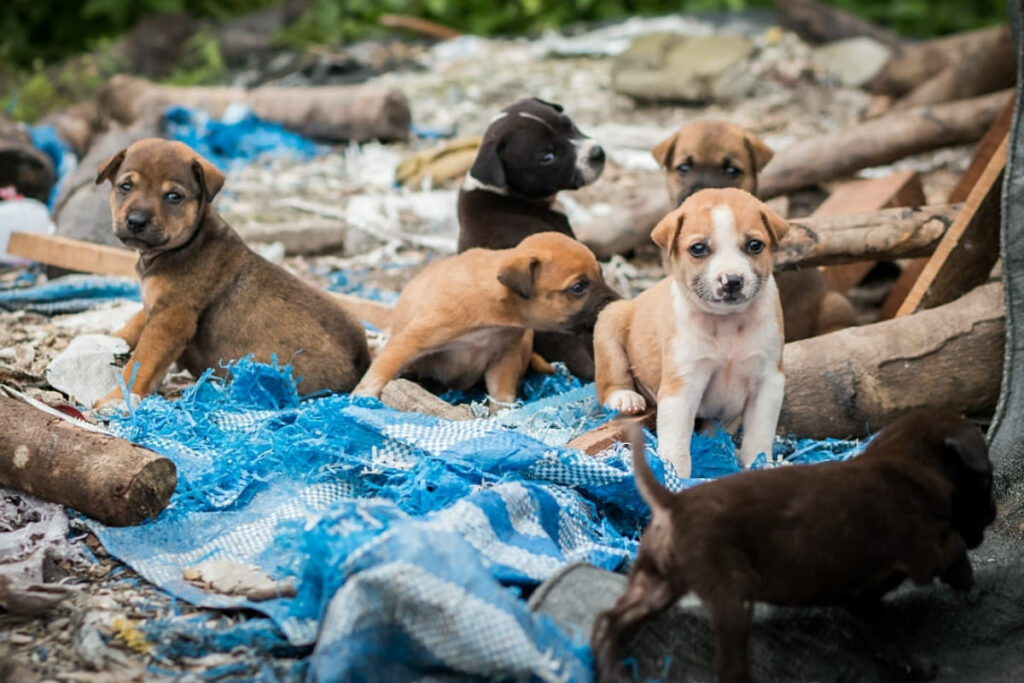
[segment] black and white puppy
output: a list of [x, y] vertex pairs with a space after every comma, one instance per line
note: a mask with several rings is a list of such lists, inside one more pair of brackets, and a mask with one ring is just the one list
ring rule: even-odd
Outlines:
[[[474, 162], [461, 187], [458, 201], [459, 233], [458, 252], [472, 248], [507, 249], [516, 247], [524, 238], [537, 233], [553, 231], [575, 238], [567, 217], [553, 206], [558, 191], [577, 189], [595, 181], [604, 169], [605, 152], [594, 140], [584, 135], [564, 112], [562, 106], [534, 98], [517, 101], [502, 110], [489, 124]], [[581, 335], [545, 332], [535, 334], [534, 349], [549, 361], [563, 361], [573, 374], [585, 380], [594, 379], [592, 335], [589, 331]], [[608, 289], [608, 299], [599, 306], [619, 297]]]
[[492, 120], [485, 133], [475, 161], [460, 190], [458, 204], [460, 230], [458, 248], [460, 252], [476, 247], [499, 249], [513, 248], [525, 237], [539, 232], [554, 231], [575, 237], [565, 214], [553, 208], [556, 192], [580, 188], [595, 181], [604, 169], [605, 152], [596, 142], [582, 133], [559, 105], [533, 98], [518, 101], [505, 108]]

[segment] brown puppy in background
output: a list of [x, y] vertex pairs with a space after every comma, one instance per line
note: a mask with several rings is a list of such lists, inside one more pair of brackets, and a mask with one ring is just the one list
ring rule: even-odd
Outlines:
[[555, 331], [579, 334], [593, 328], [599, 310], [616, 294], [605, 284], [600, 266], [589, 249], [568, 236], [553, 231], [528, 236], [512, 249], [495, 250], [475, 248], [431, 264], [417, 275], [405, 286], [390, 318], [391, 336], [353, 393], [378, 397], [386, 383], [402, 372], [437, 383], [446, 388], [469, 389], [483, 379], [493, 407], [515, 401], [520, 381], [531, 361], [533, 330]]
[[[736, 187], [757, 195], [757, 176], [773, 156], [772, 150], [754, 134], [732, 123], [721, 121], [698, 121], [686, 125], [652, 149], [652, 155], [664, 170], [671, 200], [677, 206], [693, 193], [706, 188]], [[822, 334], [854, 325], [857, 320], [850, 302], [842, 295], [830, 288], [824, 274], [816, 267], [777, 272], [776, 279], [783, 308], [786, 341], [792, 341]]]
[[[126, 340], [133, 353], [123, 372], [125, 384], [141, 396], [149, 395], [175, 360], [197, 377], [209, 367], [223, 376], [222, 362], [253, 354], [257, 361], [268, 362], [275, 353], [279, 362], [293, 364], [300, 393], [350, 390], [370, 363], [363, 326], [333, 298], [252, 252], [235, 231], [220, 218], [210, 203], [224, 183], [224, 174], [183, 143], [154, 139], [137, 141], [102, 164], [95, 182], [111, 181], [110, 200], [114, 233], [126, 246], [139, 250], [137, 270], [141, 280], [144, 308], [114, 335]], [[117, 389], [98, 403], [121, 398]]]
[[736, 474], [674, 494], [660, 485], [648, 466], [639, 428], [632, 426], [633, 461], [637, 487], [653, 512], [625, 591], [614, 606], [597, 617], [591, 639], [599, 682], [620, 679], [620, 647], [639, 625], [692, 590], [706, 605], [716, 636], [715, 669], [720, 682], [749, 681], [748, 634], [754, 601], [796, 606], [835, 605], [846, 607], [859, 621], [866, 639], [879, 657], [913, 679], [933, 678], [935, 667], [906, 653], [883, 611], [882, 597], [908, 578], [924, 585], [936, 578], [961, 591], [973, 586], [973, 570], [965, 550], [979, 546], [996, 513], [991, 493], [992, 467], [982, 433], [970, 422], [949, 411], [919, 409], [891, 423], [872, 440], [862, 454], [848, 461], [796, 466]]

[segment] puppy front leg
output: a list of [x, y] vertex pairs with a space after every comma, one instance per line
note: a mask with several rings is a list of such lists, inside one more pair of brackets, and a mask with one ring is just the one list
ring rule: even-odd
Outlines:
[[533, 330], [525, 330], [520, 339], [509, 344], [505, 351], [486, 368], [484, 376], [485, 384], [489, 398], [489, 409], [492, 414], [502, 407], [515, 402], [521, 380], [531, 362], [533, 343]]
[[658, 398], [657, 427], [659, 457], [671, 463], [677, 475], [683, 478], [690, 478], [692, 471], [690, 448], [692, 435], [701, 399], [710, 380], [710, 371], [696, 369], [683, 379], [676, 376], [662, 376]]
[[401, 369], [423, 352], [450, 340], [450, 336], [445, 328], [428, 328], [410, 326], [398, 332], [390, 338], [374, 359], [363, 377], [351, 393], [355, 395], [379, 398], [383, 387], [398, 375]]
[[932, 662], [914, 657], [905, 648], [892, 622], [884, 611], [884, 606], [880, 596], [869, 596], [845, 605], [855, 618], [862, 633], [877, 658], [895, 668], [908, 678], [914, 680], [932, 680], [938, 671]]
[[740, 460], [744, 468], [749, 468], [759, 453], [765, 453], [766, 457], [770, 457], [784, 394], [784, 374], [773, 365], [763, 378], [754, 396], [748, 399], [743, 412], [743, 438], [739, 453]]
[[[160, 312], [149, 316], [138, 338], [135, 349], [122, 373], [125, 385], [133, 393], [143, 397], [150, 394], [173, 362], [179, 358], [185, 349], [188, 342], [195, 334], [197, 321], [195, 313], [191, 310], [164, 309]], [[122, 397], [120, 387], [109, 393], [106, 397], [97, 401], [96, 406]]]
[[112, 333], [112, 336], [118, 337], [124, 340], [127, 344], [129, 348], [133, 350], [138, 344], [141, 335], [147, 320], [147, 312], [143, 309], [134, 314], [122, 328]]
[[601, 683], [623, 679], [620, 663], [622, 643], [644, 620], [668, 607], [680, 595], [666, 578], [657, 573], [651, 562], [642, 557], [637, 561], [630, 573], [626, 590], [613, 607], [602, 612], [596, 617], [591, 637], [591, 646], [595, 662], [596, 680]]
[[636, 392], [623, 337], [626, 321], [622, 320], [625, 308], [614, 303], [609, 305], [601, 312], [594, 330], [595, 378], [598, 398], [602, 405], [624, 414], [634, 414], [642, 412], [646, 407], [646, 402], [643, 396]]

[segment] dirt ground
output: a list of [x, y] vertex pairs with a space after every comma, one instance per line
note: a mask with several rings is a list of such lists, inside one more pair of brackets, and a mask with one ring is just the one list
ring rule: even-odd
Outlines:
[[[462, 39], [438, 48], [407, 46], [406, 53], [422, 68], [384, 73], [374, 81], [406, 93], [418, 128], [464, 136], [479, 134], [499, 108], [524, 95], [561, 103], [580, 128], [607, 147], [610, 161], [601, 179], [569, 198], [587, 211], [608, 204], [637, 184], [663, 182], [644, 157], [648, 148], [678, 126], [696, 118], [723, 117], [750, 128], [777, 149], [810, 135], [839, 129], [861, 119], [872, 100], [865, 92], [836, 85], [812, 66], [811, 49], [794, 36], [757, 34], [759, 49], [750, 66], [759, 77], [752, 96], [736, 103], [702, 107], [640, 105], [611, 89], [611, 57], [544, 57], [542, 41]], [[269, 242], [299, 231], [338, 232], [346, 248], [333, 253], [284, 256], [286, 268], [322, 286], [337, 281], [330, 274], [347, 269], [355, 282], [393, 293], [427, 260], [443, 256], [455, 241], [455, 181], [440, 187], [401, 189], [393, 184], [395, 165], [411, 152], [436, 145], [438, 140], [413, 137], [409, 143], [332, 149], [309, 162], [276, 160], [232, 170], [217, 208], [243, 234]], [[155, 589], [101, 549], [92, 536], [72, 522], [74, 544], [83, 549], [83, 559], [68, 559], [51, 568], [50, 578], [74, 588], [71, 596], [49, 611], [36, 616], [0, 615], [0, 679], [73, 681], [140, 680], [174, 676], [187, 680], [241, 680], [255, 677], [261, 660], [245, 646], [201, 657], [161, 657], [139, 629], [149, 620], [206, 618], [210, 623], [241, 622], [251, 615], [199, 611]], [[117, 313], [101, 312], [71, 319], [14, 311], [0, 312], [0, 379], [51, 403], [64, 398], [48, 387], [44, 374], [47, 364], [82, 331], [112, 331]], [[928, 202], [941, 202], [969, 161], [972, 150], [968, 145], [915, 156], [893, 166], [920, 170]], [[626, 295], [645, 287], [661, 276], [657, 255], [652, 247], [609, 264], [610, 281]], [[890, 269], [856, 289], [851, 296], [865, 321], [871, 320], [896, 272]], [[809, 212], [826, 194], [812, 191], [790, 199], [790, 211]], [[283, 658], [273, 668], [286, 680], [294, 660]], [[0, 285], [13, 283], [16, 271], [0, 272]], [[269, 256], [280, 258], [280, 248], [263, 246]], [[865, 173], [877, 175], [893, 169], [871, 169]]]

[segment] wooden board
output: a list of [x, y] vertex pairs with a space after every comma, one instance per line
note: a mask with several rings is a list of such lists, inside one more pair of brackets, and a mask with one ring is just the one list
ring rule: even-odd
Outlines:
[[[969, 166], [948, 196], [949, 204], [964, 202], [1004, 137], [1010, 129], [1014, 109], [1015, 99], [1011, 98], [980, 142]], [[882, 307], [879, 319], [884, 320], [894, 317], [928, 262], [928, 258], [918, 258], [906, 263]]]
[[[871, 211], [879, 209], [906, 206], [918, 206], [926, 204], [922, 184], [916, 171], [911, 170], [892, 174], [883, 178], [859, 180], [845, 183], [838, 186], [814, 213], [814, 217]], [[844, 295], [864, 277], [876, 264], [871, 261], [828, 267], [824, 269], [825, 277], [832, 289]]]
[[17, 232], [11, 234], [7, 249], [8, 254], [50, 265], [81, 272], [108, 275], [136, 277], [135, 267], [138, 257], [135, 252], [64, 237]]
[[1006, 162], [1009, 136], [1007, 132], [971, 190], [957, 219], [946, 233], [896, 314], [897, 318], [952, 301], [987, 279], [999, 255], [999, 235], [1001, 212], [1001, 183]]

